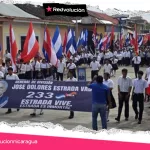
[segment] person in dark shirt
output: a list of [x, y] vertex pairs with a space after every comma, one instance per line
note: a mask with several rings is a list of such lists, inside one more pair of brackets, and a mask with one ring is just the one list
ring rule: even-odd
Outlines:
[[[97, 76], [96, 81], [96, 83], [92, 83], [95, 81], [95, 77], [91, 83], [90, 82], [88, 86], [91, 90], [92, 88], [92, 124], [93, 130], [98, 130], [97, 123], [97, 119], [99, 112], [100, 114], [102, 125], [102, 129], [107, 129], [107, 118], [106, 114], [107, 110], [107, 104], [111, 105], [110, 104], [110, 92], [109, 88], [105, 85], [103, 83], [103, 77], [101, 76]], [[108, 104], [107, 102], [108, 99]]]

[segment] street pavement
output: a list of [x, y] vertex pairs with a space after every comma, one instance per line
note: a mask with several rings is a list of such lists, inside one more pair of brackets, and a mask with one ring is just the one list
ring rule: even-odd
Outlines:
[[[92, 125], [92, 118], [91, 113], [79, 112], [75, 112], [75, 116], [74, 118], [70, 120], [68, 119], [69, 113], [68, 111], [48, 110], [44, 110], [44, 115], [42, 116], [38, 115], [35, 117], [30, 117], [30, 113], [32, 113], [32, 109], [22, 109], [18, 112], [14, 109], [13, 108], [13, 113], [7, 115], [4, 113], [8, 110], [4, 109], [0, 109], [0, 121], [3, 121], [9, 123], [18, 123], [22, 121], [39, 122], [51, 122], [55, 124], [61, 124], [64, 128], [69, 129], [69, 130], [74, 128], [79, 125], [86, 127], [91, 129]], [[150, 104], [149, 102], [146, 102], [144, 111], [142, 124], [137, 124], [137, 122], [134, 118], [135, 116], [132, 107], [132, 102], [130, 99], [130, 112], [129, 121], [125, 121], [124, 114], [124, 108], [123, 110], [121, 119], [120, 123], [115, 122], [115, 118], [117, 115], [118, 108], [112, 109], [110, 112], [108, 127], [108, 129], [115, 128], [115, 129], [119, 129], [135, 131], [146, 131], [150, 129], [150, 109], [148, 108]], [[115, 98], [117, 103], [118, 103], [117, 90], [117, 80], [120, 75], [121, 75], [121, 71], [124, 67], [120, 67], [117, 71], [116, 77], [111, 77], [115, 84], [115, 87], [113, 91], [113, 94]], [[127, 67], [129, 73], [127, 74], [132, 78], [134, 78], [134, 71], [132, 67]], [[87, 72], [87, 80], [90, 81], [90, 70], [88, 67]], [[98, 117], [98, 121], [99, 129], [101, 129], [101, 126], [100, 117]], [[99, 74], [103, 75], [103, 68], [102, 68], [99, 73]], [[145, 73], [145, 67], [139, 69], [143, 70]], [[39, 110], [37, 110], [37, 113], [39, 113]]]

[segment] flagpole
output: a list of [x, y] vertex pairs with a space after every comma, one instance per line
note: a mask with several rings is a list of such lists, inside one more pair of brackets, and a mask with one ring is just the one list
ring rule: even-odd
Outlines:
[[137, 34], [137, 24], [135, 22], [135, 52], [137, 56], [138, 54], [138, 47]]
[[77, 16], [76, 18], [76, 27], [75, 25], [76, 31], [76, 42], [78, 39], [77, 40], [78, 37], [78, 27]]

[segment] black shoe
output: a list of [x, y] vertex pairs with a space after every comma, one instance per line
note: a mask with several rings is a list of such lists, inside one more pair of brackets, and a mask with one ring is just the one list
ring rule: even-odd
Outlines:
[[120, 122], [120, 119], [119, 118], [115, 118], [116, 121], [119, 122]]
[[17, 109], [17, 113], [19, 110], [21, 109]]
[[109, 122], [109, 120], [106, 121]]
[[36, 113], [32, 113], [31, 115], [30, 113], [30, 116], [35, 117], [36, 115]]
[[41, 112], [40, 111], [40, 115], [43, 115], [45, 113]]
[[67, 118], [69, 119], [73, 119], [74, 117], [75, 116], [71, 115]]
[[125, 118], [125, 121], [128, 121], [128, 118]]
[[8, 111], [4, 114], [9, 114], [13, 112], [10, 110], [11, 111]]
[[141, 121], [138, 121], [138, 124], [141, 124]]
[[135, 115], [135, 120], [139, 119], [138, 118], [138, 114]]

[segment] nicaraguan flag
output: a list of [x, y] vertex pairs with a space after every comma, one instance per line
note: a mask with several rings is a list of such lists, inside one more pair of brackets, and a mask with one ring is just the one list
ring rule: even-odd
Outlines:
[[129, 32], [126, 36], [125, 41], [126, 46], [129, 46], [130, 42], [130, 37]]
[[72, 37], [73, 35], [72, 39], [73, 38], [72, 42], [74, 42], [72, 44], [75, 51], [77, 50], [76, 42], [75, 31], [72, 31]]
[[70, 58], [71, 54], [71, 50], [73, 46], [72, 47], [73, 42], [73, 38], [72, 31], [71, 29], [68, 29], [67, 41], [66, 48], [66, 53], [68, 58]]
[[83, 31], [83, 32], [82, 44], [85, 48], [87, 46], [88, 38], [88, 30], [87, 29]]
[[141, 46], [143, 42], [143, 36], [141, 34], [138, 38], [138, 46]]
[[108, 36], [106, 47], [106, 51], [110, 46], [111, 42], [111, 33], [109, 33]]
[[54, 47], [54, 49], [56, 53], [57, 58], [63, 57], [62, 56], [63, 49], [62, 46], [62, 41], [59, 29], [59, 27], [57, 26], [52, 40]]
[[84, 32], [82, 31], [81, 30], [80, 36], [78, 38], [77, 44], [77, 48], [82, 45], [83, 45], [84, 41], [83, 40], [84, 36]]

